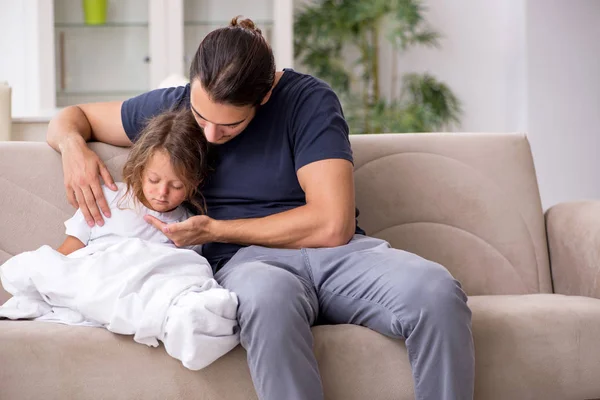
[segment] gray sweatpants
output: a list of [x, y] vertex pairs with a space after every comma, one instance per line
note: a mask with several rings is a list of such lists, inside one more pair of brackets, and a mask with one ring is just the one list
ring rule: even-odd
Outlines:
[[471, 328], [471, 313], [466, 304], [467, 298], [460, 285], [444, 267], [407, 252], [391, 248], [385, 241], [356, 234], [350, 244], [334, 248], [290, 250], [250, 246], [239, 251], [216, 275], [217, 281], [226, 288], [235, 292], [239, 298], [238, 316], [241, 330], [241, 344], [246, 349], [250, 372], [260, 400], [319, 400], [324, 398], [318, 367], [313, 351], [313, 339], [310, 327], [319, 316], [332, 323], [362, 325], [392, 338], [405, 339], [414, 379], [416, 399], [472, 399], [474, 387], [474, 349]]

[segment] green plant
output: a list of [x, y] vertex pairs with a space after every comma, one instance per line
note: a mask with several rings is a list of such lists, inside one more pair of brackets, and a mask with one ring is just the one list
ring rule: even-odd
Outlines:
[[[439, 47], [440, 34], [429, 27], [424, 17], [425, 9], [420, 0], [313, 0], [304, 5], [296, 12], [294, 27], [295, 55], [313, 74], [329, 83], [339, 95], [344, 106], [351, 133], [410, 132], [424, 132], [440, 130], [460, 122], [461, 108], [460, 102], [447, 85], [428, 74], [406, 74], [402, 79], [402, 89], [398, 91], [396, 79], [386, 83], [392, 85], [391, 98], [387, 98], [381, 94], [380, 57], [382, 35], [392, 43], [395, 54], [417, 45]], [[392, 64], [392, 72], [397, 67]]]

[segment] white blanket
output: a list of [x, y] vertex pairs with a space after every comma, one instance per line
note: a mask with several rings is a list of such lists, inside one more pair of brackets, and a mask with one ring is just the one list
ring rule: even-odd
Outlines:
[[168, 354], [182, 361], [185, 367], [195, 370], [205, 367], [235, 347], [239, 342], [236, 314], [238, 302], [235, 294], [220, 287], [214, 279], [209, 265], [205, 259], [192, 250], [180, 249], [129, 237], [114, 243], [85, 247], [65, 257], [48, 246], [15, 256], [1, 266], [0, 275], [3, 287], [14, 296], [0, 307], [0, 317], [12, 319], [31, 319], [69, 324], [103, 327], [118, 334], [133, 335], [136, 342], [158, 347], [158, 340], [162, 341]]

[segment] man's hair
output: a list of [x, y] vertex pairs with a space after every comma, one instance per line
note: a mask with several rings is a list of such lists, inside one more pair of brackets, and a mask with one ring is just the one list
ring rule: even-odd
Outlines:
[[201, 42], [190, 67], [190, 83], [198, 80], [213, 102], [238, 106], [258, 106], [273, 86], [275, 78], [275, 63], [272, 49], [252, 20], [248, 19], [242, 19], [238, 16], [232, 19], [229, 26], [212, 31]]
[[203, 199], [198, 190], [199, 185], [206, 179], [208, 172], [207, 158], [208, 144], [202, 129], [195, 120], [189, 108], [176, 111], [168, 111], [160, 114], [150, 119], [131, 149], [129, 156], [123, 168], [123, 180], [127, 186], [127, 191], [122, 200], [129, 195], [133, 195], [135, 201], [142, 201], [144, 197], [142, 186], [145, 168], [153, 155], [158, 151], [165, 151], [168, 155], [173, 168], [179, 179], [183, 182], [186, 192], [186, 200], [199, 212], [206, 212]]

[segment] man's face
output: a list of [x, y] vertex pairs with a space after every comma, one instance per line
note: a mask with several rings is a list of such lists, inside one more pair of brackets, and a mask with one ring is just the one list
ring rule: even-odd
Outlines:
[[234, 138], [244, 130], [253, 118], [256, 112], [256, 108], [252, 106], [245, 106], [241, 107], [224, 104], [219, 104], [212, 101], [207, 93], [198, 81], [194, 81], [191, 86], [191, 104], [192, 112], [199, 126], [203, 128], [206, 138], [210, 143], [217, 144], [223, 144]]

